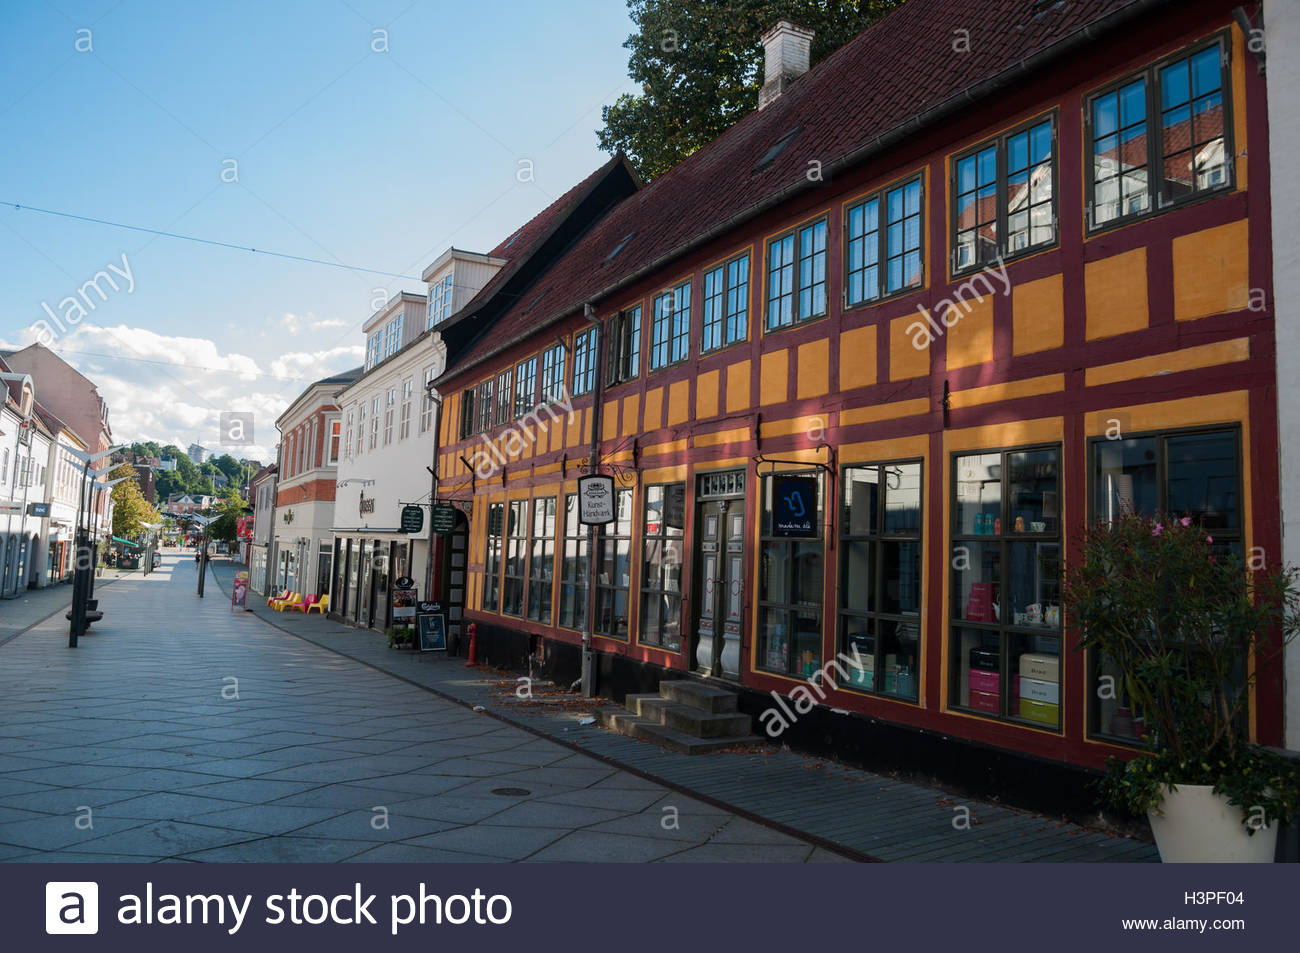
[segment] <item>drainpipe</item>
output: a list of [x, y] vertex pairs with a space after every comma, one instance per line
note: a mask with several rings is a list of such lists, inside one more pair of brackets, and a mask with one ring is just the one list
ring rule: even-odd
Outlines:
[[[588, 526], [588, 545], [589, 579], [587, 598], [587, 609], [582, 635], [582, 654], [581, 685], [583, 697], [594, 697], [597, 689], [597, 676], [592, 639], [597, 603], [597, 548], [598, 530], [595, 524]], [[593, 393], [589, 474], [595, 474], [599, 464], [601, 415], [604, 385], [604, 344], [601, 323], [592, 304], [588, 303], [584, 305], [584, 315], [595, 329], [594, 357], [595, 361], [595, 376]]]

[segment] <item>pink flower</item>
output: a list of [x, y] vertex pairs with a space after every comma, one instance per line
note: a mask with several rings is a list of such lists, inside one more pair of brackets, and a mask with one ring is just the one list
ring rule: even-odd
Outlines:
[[1188, 527], [1191, 522], [1190, 517], [1184, 517], [1179, 521], [1183, 527]]
[[1205, 540], [1207, 544], [1212, 544], [1213, 540], [1212, 536], [1207, 535]]
[[1164, 527], [1161, 523], [1157, 522], [1154, 526], [1152, 533], [1153, 536], [1160, 536]]

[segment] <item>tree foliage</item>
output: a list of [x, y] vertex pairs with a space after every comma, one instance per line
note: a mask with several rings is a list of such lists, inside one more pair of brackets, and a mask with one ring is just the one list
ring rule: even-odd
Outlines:
[[904, 0], [733, 0], [704, 3], [693, 0], [628, 0], [630, 15], [637, 28], [623, 45], [630, 50], [629, 76], [643, 87], [640, 95], [625, 94], [601, 112], [605, 128], [598, 131], [600, 149], [610, 152], [624, 151], [646, 181], [658, 176], [709, 142], [756, 107], [763, 76], [761, 35], [783, 18], [815, 31], [810, 58], [814, 65], [898, 5]]
[[137, 535], [144, 531], [144, 523], [159, 523], [161, 519], [157, 511], [143, 496], [134, 467], [128, 464], [122, 464], [111, 471], [108, 479], [127, 478], [112, 488], [110, 492], [113, 504], [112, 521], [112, 535], [126, 538]]
[[232, 488], [226, 490], [213, 509], [217, 516], [208, 527], [208, 535], [212, 540], [231, 542], [237, 538], [237, 519], [248, 512], [248, 508], [236, 490]]

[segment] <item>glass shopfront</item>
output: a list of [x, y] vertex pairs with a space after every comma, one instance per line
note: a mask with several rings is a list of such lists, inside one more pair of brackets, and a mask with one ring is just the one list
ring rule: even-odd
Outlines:
[[954, 455], [952, 473], [950, 706], [994, 718], [1060, 730], [1061, 574], [1060, 447], [1056, 446]]
[[386, 629], [391, 619], [391, 590], [394, 580], [410, 574], [410, 543], [403, 541], [342, 537], [336, 539], [331, 553], [322, 543], [320, 574], [322, 581], [333, 578], [330, 612], [363, 628]]

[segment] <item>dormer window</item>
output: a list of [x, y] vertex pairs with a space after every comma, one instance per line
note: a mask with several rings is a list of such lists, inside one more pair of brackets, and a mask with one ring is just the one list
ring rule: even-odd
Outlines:
[[448, 319], [452, 312], [452, 301], [453, 273], [449, 273], [445, 276], [431, 285], [428, 302], [428, 325], [430, 329]]

